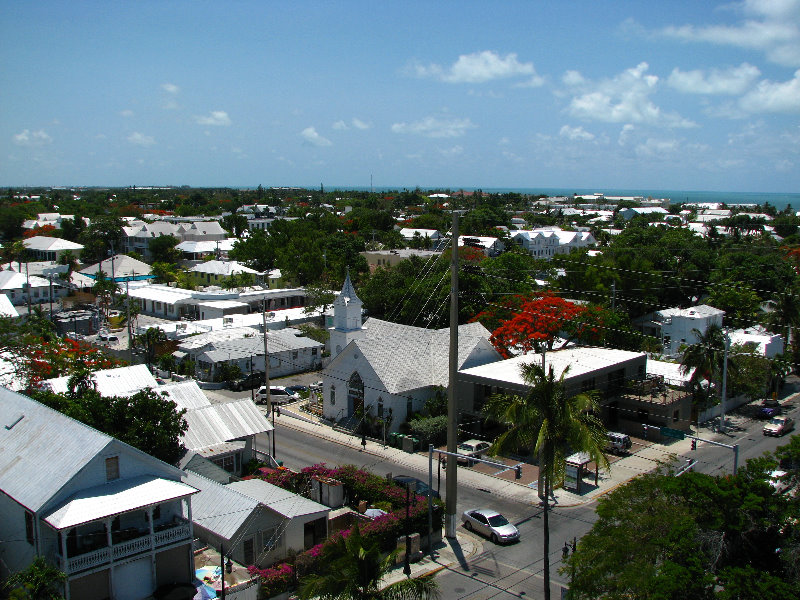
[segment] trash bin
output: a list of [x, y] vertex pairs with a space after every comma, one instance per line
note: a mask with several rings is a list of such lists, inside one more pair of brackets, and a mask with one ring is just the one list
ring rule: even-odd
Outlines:
[[389, 434], [389, 445], [392, 447], [397, 447], [398, 445], [398, 434], [397, 432], [393, 432]]
[[420, 448], [420, 441], [418, 438], [412, 437], [412, 439], [413, 447], [414, 451], [418, 451]]

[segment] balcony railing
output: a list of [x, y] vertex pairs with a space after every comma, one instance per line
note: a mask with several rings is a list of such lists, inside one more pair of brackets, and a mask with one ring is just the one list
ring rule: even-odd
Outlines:
[[[142, 534], [116, 543], [109, 547], [104, 547], [67, 558], [66, 572], [70, 574], [103, 565], [110, 562], [112, 557], [115, 561], [154, 549], [185, 540], [190, 540], [190, 527], [188, 521], [182, 520], [177, 523], [171, 523], [156, 526], [156, 530], [152, 536], [147, 532], [138, 532]], [[135, 532], [128, 531], [126, 537]]]

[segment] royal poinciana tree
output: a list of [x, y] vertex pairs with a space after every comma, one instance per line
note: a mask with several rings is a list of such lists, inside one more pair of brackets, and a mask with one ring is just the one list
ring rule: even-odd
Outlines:
[[603, 311], [600, 307], [589, 307], [572, 303], [549, 292], [546, 292], [534, 297], [512, 296], [477, 315], [475, 319], [494, 331], [489, 339], [504, 358], [533, 351], [539, 352], [543, 349], [552, 350], [556, 340], [560, 336], [568, 342], [578, 340], [588, 343], [597, 343], [601, 340], [604, 320]]

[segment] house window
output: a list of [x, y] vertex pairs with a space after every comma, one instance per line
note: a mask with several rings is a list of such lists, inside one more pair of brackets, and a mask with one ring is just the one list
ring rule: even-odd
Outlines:
[[254, 562], [254, 541], [253, 537], [248, 539], [244, 540], [243, 545], [244, 563], [251, 566]]
[[383, 418], [384, 412], [384, 405], [382, 397], [378, 397], [377, 410], [377, 414], [378, 418]]
[[[234, 455], [229, 455], [213, 460], [212, 462], [224, 469], [226, 471], [231, 473], [235, 472], [237, 460], [236, 462]], [[236, 456], [238, 459], [238, 454]]]
[[295, 361], [298, 357], [298, 351], [293, 351], [292, 356], [292, 357]]
[[406, 420], [408, 420], [411, 418], [413, 409], [413, 402], [411, 397], [407, 398], [406, 409]]
[[32, 546], [34, 543], [34, 518], [32, 513], [25, 511], [25, 521], [26, 539]]
[[679, 410], [675, 410], [673, 413], [673, 422], [676, 422], [680, 420], [680, 412]]
[[317, 348], [312, 348], [311, 351], [311, 355], [313, 356], [317, 356]]
[[331, 405], [335, 405], [335, 386], [331, 386], [330, 395], [330, 403]]
[[263, 551], [267, 552], [275, 548], [280, 542], [283, 534], [280, 532], [278, 527], [273, 527], [261, 531], [261, 536]]
[[110, 457], [105, 459], [106, 477], [107, 481], [112, 481], [120, 478], [120, 474], [119, 469], [119, 457], [115, 456], [116, 457]]

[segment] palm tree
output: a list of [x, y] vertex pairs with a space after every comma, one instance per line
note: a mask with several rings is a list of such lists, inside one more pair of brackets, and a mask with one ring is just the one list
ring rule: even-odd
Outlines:
[[776, 331], [785, 330], [786, 349], [792, 344], [792, 328], [800, 325], [800, 305], [797, 301], [798, 289], [795, 287], [782, 294], [778, 294], [772, 299], [772, 303], [773, 310], [765, 315], [764, 324], [769, 328]]
[[583, 393], [573, 395], [567, 391], [564, 381], [568, 368], [556, 379], [552, 365], [546, 374], [544, 367], [536, 363], [521, 365], [522, 379], [529, 388], [523, 396], [498, 394], [488, 398], [484, 411], [487, 418], [506, 425], [508, 430], [496, 438], [490, 452], [495, 455], [500, 453], [526, 451], [538, 456], [539, 466], [544, 484], [543, 521], [543, 546], [544, 556], [543, 569], [545, 600], [550, 599], [549, 530], [549, 498], [553, 484], [562, 480], [564, 475], [566, 457], [573, 452], [585, 452], [601, 468], [608, 469], [609, 464], [604, 452], [606, 444], [606, 430], [594, 412], [598, 409], [597, 398], [592, 394]]
[[710, 399], [712, 383], [716, 382], [721, 379], [724, 364], [725, 344], [725, 335], [720, 325], [712, 324], [702, 334], [697, 328], [691, 331], [699, 341], [686, 347], [683, 351], [681, 361], [681, 373], [686, 374], [695, 369], [689, 380], [696, 390], [702, 390], [702, 381], [706, 381], [708, 385], [704, 392], [706, 405]]
[[379, 584], [394, 566], [397, 549], [384, 558], [377, 540], [370, 542], [362, 536], [356, 524], [347, 537], [340, 536], [323, 550], [320, 563], [325, 565], [325, 574], [310, 574], [300, 579], [299, 597], [303, 600], [318, 598], [325, 600], [423, 600], [439, 598], [438, 583], [431, 577], [402, 580], [383, 587]]

